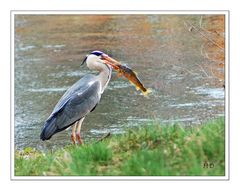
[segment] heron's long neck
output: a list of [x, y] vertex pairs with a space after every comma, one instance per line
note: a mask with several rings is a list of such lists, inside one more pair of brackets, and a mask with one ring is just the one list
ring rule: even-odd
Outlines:
[[102, 67], [98, 76], [99, 80], [101, 84], [101, 93], [104, 91], [108, 84], [111, 78], [112, 69], [108, 66], [107, 65], [103, 65], [103, 67]]

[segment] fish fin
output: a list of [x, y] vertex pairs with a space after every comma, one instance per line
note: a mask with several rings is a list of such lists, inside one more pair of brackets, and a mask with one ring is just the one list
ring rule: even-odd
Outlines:
[[130, 83], [136, 87], [136, 86], [133, 82], [129, 80]]
[[122, 72], [118, 72], [117, 75], [117, 77], [122, 77], [123, 75], [123, 73]]
[[148, 91], [142, 92], [145, 97], [148, 97], [148, 94], [152, 92], [152, 90], [151, 89], [147, 89], [147, 90]]
[[141, 89], [139, 87], [135, 85], [135, 87], [137, 91]]
[[137, 77], [138, 73], [137, 72], [133, 71], [133, 72]]
[[136, 90], [140, 90], [140, 88], [135, 84], [131, 81], [129, 81], [131, 84], [135, 86]]

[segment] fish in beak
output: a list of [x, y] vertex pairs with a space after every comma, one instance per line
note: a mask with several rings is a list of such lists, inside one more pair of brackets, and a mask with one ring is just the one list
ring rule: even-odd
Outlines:
[[148, 96], [146, 95], [152, 91], [150, 89], [146, 89], [143, 84], [138, 77], [136, 73], [131, 68], [126, 65], [123, 65], [119, 62], [105, 54], [104, 53], [101, 57], [101, 58], [104, 62], [104, 63], [109, 65], [118, 72], [118, 75], [119, 77], [122, 76], [126, 77], [134, 86], [135, 84], [135, 86], [137, 90], [141, 90], [144, 96]]

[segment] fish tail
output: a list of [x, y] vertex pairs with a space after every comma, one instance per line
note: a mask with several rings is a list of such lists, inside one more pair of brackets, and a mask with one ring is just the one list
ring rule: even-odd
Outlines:
[[123, 75], [123, 73], [122, 72], [118, 72], [117, 75], [118, 77], [122, 77]]
[[150, 89], [148, 89], [144, 92], [142, 92], [145, 97], [147, 97], [150, 92], [151, 94], [152, 90]]

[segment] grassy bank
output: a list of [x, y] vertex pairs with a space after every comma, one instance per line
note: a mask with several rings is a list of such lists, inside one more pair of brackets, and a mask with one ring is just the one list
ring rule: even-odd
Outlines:
[[91, 143], [80, 146], [67, 146], [63, 149], [59, 149], [53, 153], [43, 153], [27, 147], [24, 151], [15, 151], [15, 176], [34, 175], [121, 175], [148, 175], [152, 176], [167, 175], [224, 175], [225, 162], [224, 159], [224, 119], [222, 118], [198, 127], [190, 128], [183, 128], [179, 125], [167, 126], [161, 126], [157, 124], [146, 125], [138, 129], [128, 131], [126, 134], [113, 136], [98, 143]]

